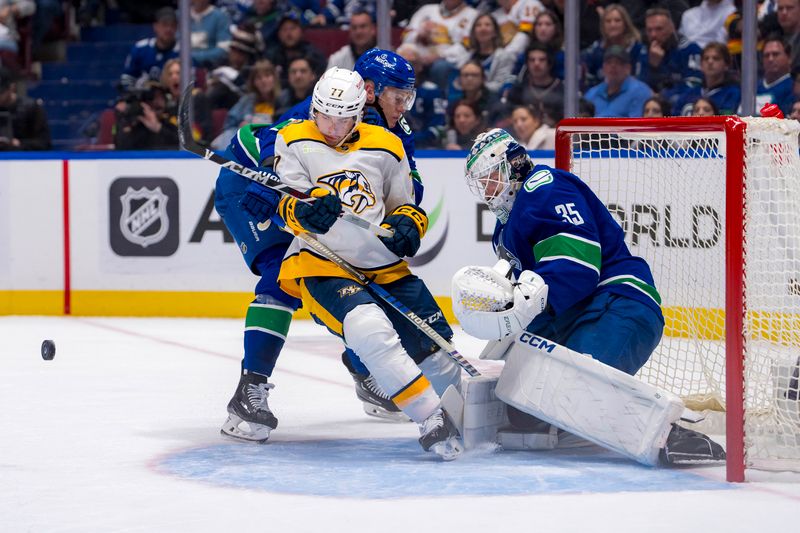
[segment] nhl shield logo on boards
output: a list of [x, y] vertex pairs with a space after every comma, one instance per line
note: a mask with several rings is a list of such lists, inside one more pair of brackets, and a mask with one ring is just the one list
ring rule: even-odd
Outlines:
[[144, 187], [137, 190], [129, 187], [124, 195], [119, 199], [122, 204], [122, 214], [120, 218], [120, 228], [123, 235], [128, 240], [145, 248], [149, 245], [160, 242], [166, 235], [169, 229], [169, 219], [166, 212], [166, 207], [169, 199], [162, 191], [160, 187], [151, 190]]
[[110, 243], [114, 252], [122, 256], [170, 256], [177, 250], [179, 242], [178, 221], [178, 189], [176, 183], [168, 178], [138, 178], [126, 177], [113, 180], [109, 191], [110, 233]]

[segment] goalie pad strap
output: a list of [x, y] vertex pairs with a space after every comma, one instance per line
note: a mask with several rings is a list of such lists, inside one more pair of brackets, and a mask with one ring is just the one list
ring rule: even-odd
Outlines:
[[514, 407], [601, 446], [615, 451], [644, 464], [653, 465], [657, 464], [659, 451], [665, 444], [673, 423], [679, 419], [684, 409], [682, 401], [675, 395], [655, 388], [623, 372], [555, 343], [526, 332], [519, 335], [509, 351], [495, 391], [498, 398]]

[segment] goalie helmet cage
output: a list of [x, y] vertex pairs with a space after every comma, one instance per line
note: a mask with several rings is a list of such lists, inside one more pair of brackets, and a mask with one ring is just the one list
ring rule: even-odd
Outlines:
[[559, 124], [556, 136], [556, 166], [580, 176], [595, 192], [624, 229], [631, 252], [646, 259], [651, 266], [662, 301], [666, 324], [663, 339], [638, 375], [651, 384], [678, 394], [694, 410], [724, 411], [728, 481], [744, 481], [745, 468], [800, 471], [800, 402], [798, 398], [798, 373], [800, 365], [800, 158], [798, 154], [799, 124], [794, 120], [728, 117], [679, 117], [654, 119], [565, 119]]

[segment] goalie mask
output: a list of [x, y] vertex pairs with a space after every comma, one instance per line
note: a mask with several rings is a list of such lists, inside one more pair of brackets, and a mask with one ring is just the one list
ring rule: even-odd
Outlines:
[[337, 147], [341, 145], [353, 132], [361, 121], [363, 108], [366, 100], [366, 93], [363, 78], [356, 72], [335, 67], [326, 71], [314, 87], [312, 98], [311, 118], [316, 124], [328, 144]]
[[465, 177], [470, 191], [488, 206], [501, 223], [506, 223], [515, 199], [516, 192], [532, 167], [530, 159], [523, 146], [518, 143], [503, 129], [495, 128], [479, 135], [476, 139], [469, 153], [465, 167]]

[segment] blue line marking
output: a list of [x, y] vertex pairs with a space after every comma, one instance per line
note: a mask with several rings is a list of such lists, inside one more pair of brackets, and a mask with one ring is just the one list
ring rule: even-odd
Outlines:
[[414, 439], [333, 440], [288, 442], [273, 441], [265, 445], [222, 444], [184, 450], [165, 457], [157, 463], [158, 470], [182, 478], [223, 486], [290, 494], [365, 499], [391, 499], [400, 497], [533, 495], [538, 494], [643, 492], [735, 489], [735, 485], [707, 479], [685, 470], [646, 467], [599, 448], [589, 448], [540, 452], [525, 451], [517, 452], [471, 450], [455, 461], [444, 463], [433, 454], [423, 452]]

